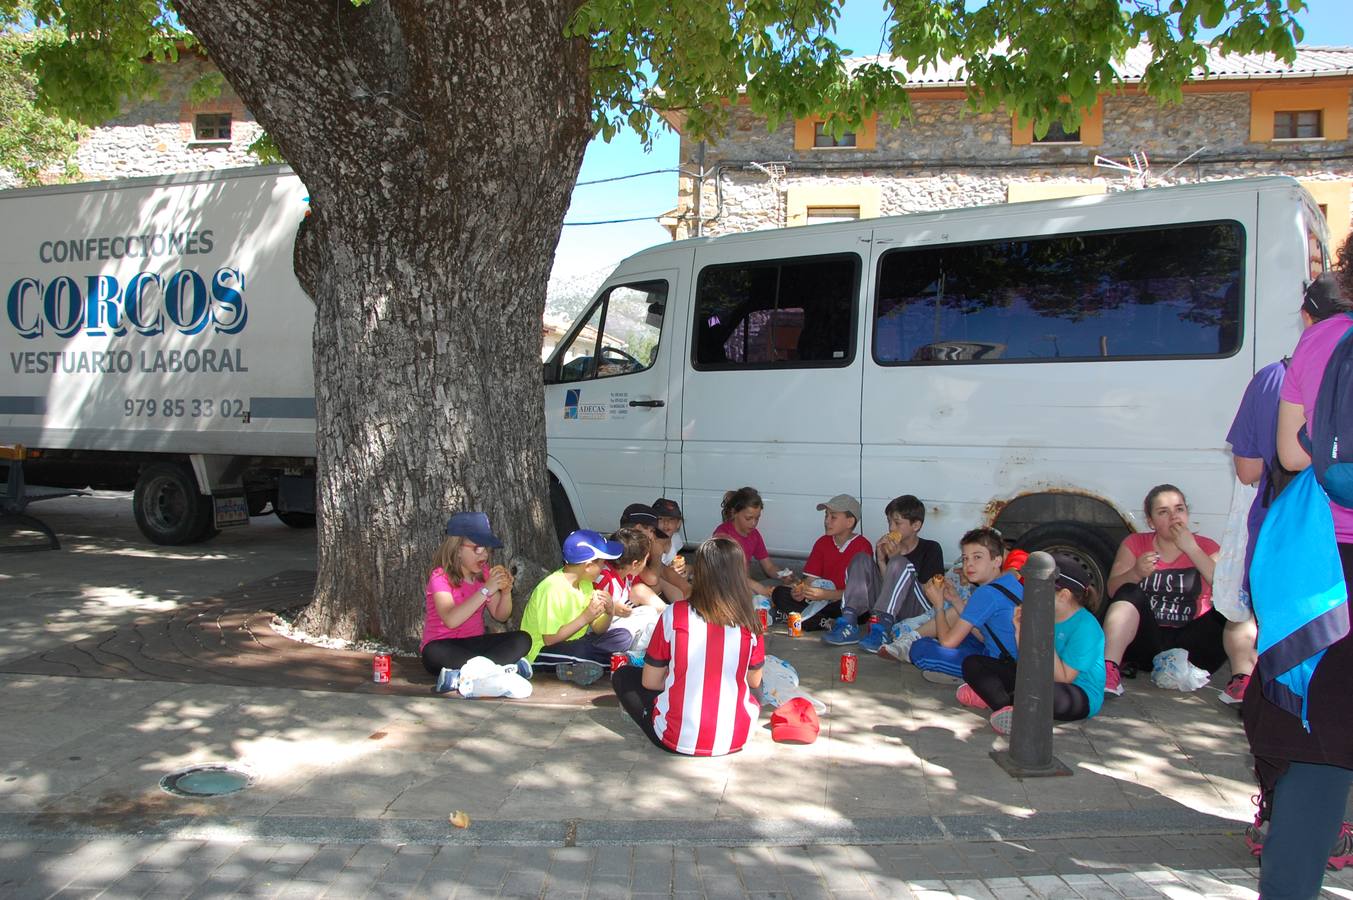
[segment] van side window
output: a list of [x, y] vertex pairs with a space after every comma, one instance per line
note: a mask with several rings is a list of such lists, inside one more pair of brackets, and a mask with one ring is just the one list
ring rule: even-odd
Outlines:
[[860, 273], [860, 258], [852, 253], [831, 256], [710, 266], [701, 271], [696, 295], [693, 361], [697, 370], [849, 366], [854, 355], [855, 312]]
[[609, 288], [594, 304], [572, 335], [567, 338], [555, 357], [559, 365], [557, 382], [571, 382], [629, 374], [649, 369], [656, 360], [668, 292], [667, 281], [649, 281]]
[[887, 251], [881, 258], [875, 311], [874, 358], [884, 365], [1025, 361], [1213, 357], [1233, 354], [1240, 345], [1244, 285], [1245, 235], [1240, 223], [1231, 221], [1108, 232], [1099, 232]]

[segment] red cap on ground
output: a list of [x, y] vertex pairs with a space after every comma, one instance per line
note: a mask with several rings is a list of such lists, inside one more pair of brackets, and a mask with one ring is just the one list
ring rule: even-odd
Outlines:
[[776, 709], [771, 718], [771, 734], [774, 741], [806, 744], [814, 742], [820, 730], [819, 720], [816, 711], [808, 700], [802, 697], [794, 697]]

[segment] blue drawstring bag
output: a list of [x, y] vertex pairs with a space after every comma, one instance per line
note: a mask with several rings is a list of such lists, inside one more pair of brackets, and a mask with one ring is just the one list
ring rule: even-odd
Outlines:
[[1263, 695], [1275, 705], [1299, 717], [1308, 733], [1308, 686], [1327, 648], [1350, 632], [1347, 593], [1327, 495], [1319, 483], [1313, 468], [1307, 467], [1283, 490], [1270, 508], [1257, 539], [1250, 571], [1251, 598], [1259, 627], [1258, 643]]

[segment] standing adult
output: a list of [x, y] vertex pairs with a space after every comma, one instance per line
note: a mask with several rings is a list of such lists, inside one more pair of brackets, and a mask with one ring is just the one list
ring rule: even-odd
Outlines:
[[[1262, 792], [1261, 813], [1269, 811], [1269, 830], [1262, 842], [1261, 895], [1267, 900], [1305, 900], [1319, 895], [1326, 863], [1339, 867], [1353, 860], [1353, 833], [1342, 822], [1353, 773], [1353, 718], [1348, 715], [1348, 692], [1353, 683], [1353, 636], [1346, 635], [1327, 648], [1307, 687], [1308, 731], [1299, 717], [1279, 708], [1263, 695], [1261, 676], [1245, 694], [1244, 719]], [[1333, 273], [1323, 273], [1305, 290], [1301, 310], [1304, 327], [1282, 386], [1277, 429], [1278, 458], [1287, 469], [1300, 472], [1312, 463], [1298, 436], [1312, 416], [1325, 369], [1335, 347], [1353, 325], [1353, 319], [1339, 313], [1351, 310]], [[1330, 503], [1336, 544], [1328, 552], [1338, 554], [1346, 584], [1353, 584], [1353, 509]]]

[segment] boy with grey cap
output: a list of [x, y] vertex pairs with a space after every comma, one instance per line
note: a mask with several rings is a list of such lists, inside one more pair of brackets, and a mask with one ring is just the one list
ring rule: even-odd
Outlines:
[[777, 587], [772, 594], [772, 603], [781, 613], [798, 612], [804, 615], [803, 630], [822, 630], [826, 619], [837, 617], [841, 611], [841, 600], [846, 583], [846, 571], [851, 560], [860, 553], [872, 558], [873, 548], [870, 542], [857, 532], [861, 511], [859, 501], [850, 495], [840, 494], [816, 506], [824, 514], [824, 535], [816, 541], [804, 566], [803, 580], [791, 587]]

